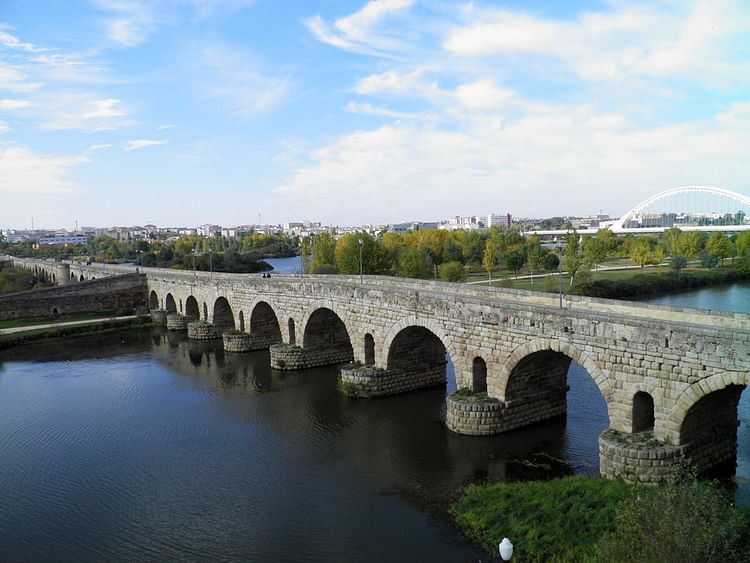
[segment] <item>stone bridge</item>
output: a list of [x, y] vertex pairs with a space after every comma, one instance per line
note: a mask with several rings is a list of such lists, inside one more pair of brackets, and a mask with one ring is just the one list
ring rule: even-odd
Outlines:
[[[558, 295], [427, 281], [367, 276], [361, 284], [358, 277], [224, 274], [145, 268], [151, 310], [166, 310], [168, 327], [184, 328], [189, 318], [222, 332], [232, 328], [245, 334], [246, 349], [271, 347], [271, 366], [281, 370], [351, 362], [342, 368], [342, 389], [353, 396], [378, 397], [446, 383], [447, 359], [453, 364], [458, 392], [447, 398], [447, 425], [456, 432], [477, 435], [498, 433], [566, 414], [567, 371], [572, 360], [584, 367], [598, 387], [608, 407], [609, 427], [599, 438], [601, 474], [649, 482], [661, 481], [684, 456], [704, 470], [735, 462], [738, 424], [737, 405], [750, 377], [750, 316], [745, 315], [568, 296], [560, 308]], [[13, 259], [17, 265], [37, 269], [60, 282], [131, 273], [135, 266], [93, 265]], [[195, 337], [211, 336], [213, 332], [198, 332]]]

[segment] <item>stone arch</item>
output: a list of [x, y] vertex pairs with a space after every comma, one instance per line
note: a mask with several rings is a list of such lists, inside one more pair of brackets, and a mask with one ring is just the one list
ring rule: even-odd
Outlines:
[[203, 320], [208, 321], [208, 307], [206, 302], [203, 302]]
[[85, 275], [81, 274], [79, 280], [79, 282], [83, 282], [84, 280], [84, 276]]
[[176, 313], [177, 311], [176, 302], [172, 294], [168, 293], [165, 299], [165, 308], [168, 313]]
[[[442, 340], [433, 332], [423, 326], [411, 325], [401, 329], [389, 343], [386, 367], [389, 373], [412, 383], [406, 383], [405, 388], [427, 387], [434, 385], [445, 385], [447, 381], [447, 372], [446, 347]], [[414, 385], [415, 381], [419, 381], [419, 385]]]
[[296, 345], [296, 336], [295, 323], [294, 319], [290, 317], [287, 323], [288, 327], [289, 343], [291, 345]]
[[364, 337], [364, 363], [367, 365], [371, 365], [375, 363], [375, 344], [373, 335], [367, 332]]
[[472, 390], [474, 393], [485, 392], [487, 391], [487, 366], [485, 360], [478, 356], [473, 359], [472, 366]]
[[231, 307], [228, 301], [225, 297], [221, 296], [215, 300], [213, 308], [212, 323], [215, 327], [221, 331], [232, 329], [235, 325], [234, 315]]
[[589, 374], [597, 386], [607, 405], [608, 412], [613, 392], [609, 384], [607, 376], [592, 358], [570, 343], [552, 339], [539, 338], [527, 342], [517, 347], [511, 354], [501, 367], [496, 377], [488, 377], [488, 395], [506, 400], [506, 396], [508, 383], [512, 372], [524, 359], [533, 354], [546, 351], [561, 354], [581, 365]]
[[395, 338], [401, 331], [410, 326], [423, 328], [433, 333], [443, 344], [456, 372], [456, 379], [459, 380], [459, 373], [463, 372], [463, 363], [453, 343], [452, 339], [448, 338], [441, 325], [432, 319], [412, 316], [403, 318], [392, 326], [388, 332], [379, 355], [378, 365], [387, 365], [387, 355]]
[[637, 433], [654, 429], [655, 422], [654, 401], [653, 397], [648, 393], [644, 391], [637, 391], [633, 397], [632, 418], [632, 433]]
[[239, 324], [239, 330], [244, 332], [245, 330], [245, 322], [244, 313], [241, 309], [238, 314]]
[[192, 319], [197, 320], [200, 318], [200, 314], [198, 302], [194, 296], [190, 295], [185, 302], [185, 316]]
[[257, 301], [254, 306], [250, 315], [249, 332], [258, 340], [269, 346], [272, 344], [280, 343], [282, 339], [280, 324], [277, 316], [273, 308], [266, 301]]
[[152, 290], [149, 295], [149, 309], [159, 309], [159, 299], [157, 293], [153, 290]]
[[345, 349], [353, 356], [353, 349], [349, 332], [344, 321], [335, 311], [327, 307], [318, 307], [307, 317], [304, 323], [303, 338], [303, 348], [338, 348]]
[[750, 386], [750, 372], [727, 372], [712, 375], [697, 382], [684, 389], [677, 399], [671, 414], [662, 431], [657, 427], [657, 438], [674, 445], [680, 444], [680, 436], [684, 421], [691, 409], [702, 399], [716, 391], [720, 391], [730, 386]]
[[71, 272], [70, 277], [70, 279], [75, 281], [76, 279], [75, 273]]

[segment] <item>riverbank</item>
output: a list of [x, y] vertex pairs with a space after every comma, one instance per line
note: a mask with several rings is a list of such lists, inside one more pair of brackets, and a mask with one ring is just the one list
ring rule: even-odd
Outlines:
[[687, 479], [656, 487], [629, 485], [622, 482], [576, 476], [551, 481], [471, 485], [465, 488], [460, 498], [451, 508], [451, 514], [464, 532], [490, 553], [496, 553], [498, 544], [507, 536], [515, 544], [513, 560], [554, 562], [571, 561], [750, 561], [750, 510], [733, 507], [730, 495], [715, 483]]
[[0, 329], [0, 350], [6, 349], [15, 346], [47, 340], [57, 339], [75, 336], [84, 336], [131, 328], [141, 328], [151, 326], [152, 322], [149, 316], [142, 316], [133, 315], [129, 316], [101, 318], [73, 321], [28, 325]]

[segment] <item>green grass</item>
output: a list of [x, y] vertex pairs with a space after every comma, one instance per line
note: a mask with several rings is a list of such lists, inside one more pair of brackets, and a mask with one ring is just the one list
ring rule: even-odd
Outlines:
[[108, 332], [131, 328], [140, 328], [153, 325], [151, 319], [147, 317], [140, 317], [140, 318], [111, 321], [104, 323], [58, 327], [52, 327], [26, 331], [18, 333], [0, 335], [0, 350], [12, 347], [42, 340], [62, 338], [74, 336], [82, 336], [91, 334]]
[[466, 534], [492, 553], [497, 553], [497, 545], [507, 536], [515, 544], [514, 560], [529, 562], [581, 561], [593, 558], [596, 543], [606, 534], [614, 530], [616, 512], [622, 501], [632, 495], [635, 486], [616, 481], [593, 479], [578, 476], [545, 482], [507, 483], [483, 486], [471, 485], [464, 489], [462, 496], [451, 508], [451, 514]]
[[33, 317], [12, 319], [0, 321], [0, 329], [14, 328], [18, 327], [29, 326], [40, 324], [47, 324], [55, 322], [61, 322], [85, 320], [93, 320], [112, 316], [111, 314], [97, 313], [72, 313], [70, 314], [63, 314], [55, 316]]

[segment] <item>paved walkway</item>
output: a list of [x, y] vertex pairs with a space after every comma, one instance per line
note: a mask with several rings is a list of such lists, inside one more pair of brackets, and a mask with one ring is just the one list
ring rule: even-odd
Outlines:
[[72, 326], [89, 325], [97, 324], [115, 321], [136, 319], [138, 315], [128, 315], [130, 316], [109, 317], [76, 321], [67, 321], [52, 323], [38, 324], [12, 328], [0, 329], [0, 335], [17, 333], [49, 328]]

